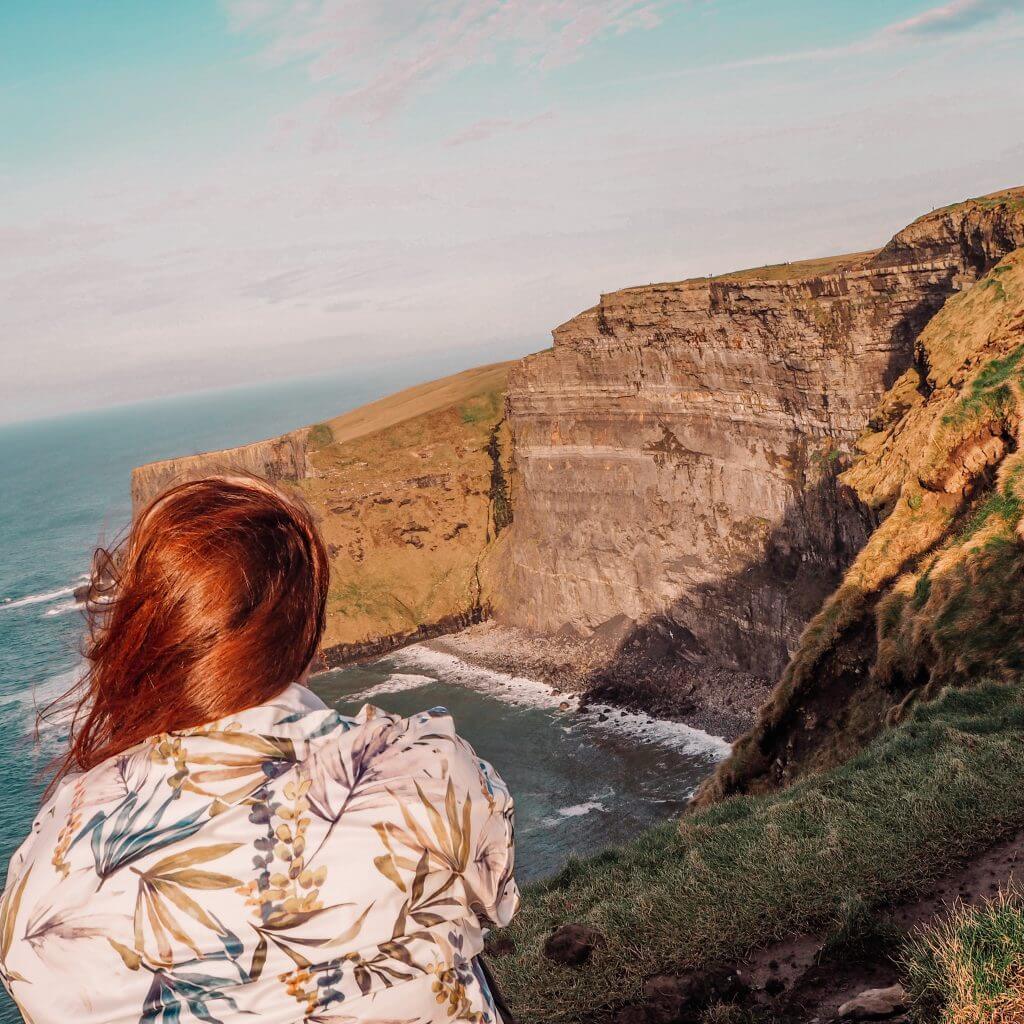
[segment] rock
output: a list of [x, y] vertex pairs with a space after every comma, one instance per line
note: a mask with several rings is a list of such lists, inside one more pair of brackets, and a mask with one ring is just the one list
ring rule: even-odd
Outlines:
[[617, 1011], [612, 1019], [614, 1024], [651, 1024], [651, 1018], [647, 1007], [643, 1004], [636, 1004], [622, 1008]]
[[912, 363], [919, 332], [946, 300], [1024, 240], [1024, 212], [1014, 205], [968, 204], [929, 214], [898, 234], [882, 251], [801, 267], [626, 288], [609, 294], [553, 332], [554, 346], [520, 361], [508, 377], [507, 412], [517, 471], [511, 499], [515, 510], [492, 600], [498, 621], [542, 633], [558, 631], [566, 621], [594, 631], [594, 639], [632, 647], [633, 628], [664, 612], [675, 626], [644, 641], [707, 668], [776, 678], [808, 621], [874, 528], [870, 515], [837, 478], [888, 385]]
[[649, 979], [644, 986], [644, 1006], [646, 1013], [646, 1020], [652, 1024], [666, 1024], [679, 1020], [687, 1008], [693, 1009], [693, 983], [688, 977], [666, 976], [656, 976]]
[[907, 993], [901, 985], [897, 984], [887, 988], [866, 990], [839, 1007], [836, 1021], [874, 1021], [891, 1019], [906, 1010], [908, 1005]]
[[545, 941], [543, 952], [546, 958], [564, 966], [580, 966], [588, 961], [595, 948], [605, 944], [605, 937], [597, 930], [589, 926], [570, 922], [559, 927]]
[[659, 975], [651, 977], [645, 982], [642, 1000], [619, 1010], [613, 1019], [615, 1024], [699, 1024], [706, 1009], [713, 1004], [734, 1001], [748, 993], [749, 988], [736, 970], [719, 969], [682, 975]]

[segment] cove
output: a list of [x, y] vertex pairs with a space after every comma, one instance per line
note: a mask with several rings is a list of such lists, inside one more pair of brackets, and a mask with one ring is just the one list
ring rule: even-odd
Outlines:
[[681, 724], [602, 705], [580, 709], [578, 700], [556, 692], [544, 684], [471, 666], [449, 655], [416, 646], [371, 663], [327, 672], [313, 678], [311, 685], [324, 701], [344, 714], [354, 714], [365, 702], [405, 717], [425, 708], [444, 706], [453, 715], [459, 732], [472, 744], [479, 756], [491, 762], [510, 786], [516, 800], [517, 876], [524, 883], [555, 873], [572, 855], [584, 856], [628, 840], [647, 827], [681, 813], [695, 787], [729, 750], [725, 741]]

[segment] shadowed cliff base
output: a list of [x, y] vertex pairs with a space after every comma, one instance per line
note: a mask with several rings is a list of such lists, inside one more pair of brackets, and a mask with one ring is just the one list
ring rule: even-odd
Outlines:
[[[831, 473], [788, 508], [781, 524], [766, 537], [756, 559], [733, 572], [695, 588], [670, 608], [639, 623], [621, 614], [586, 632], [567, 621], [556, 633], [538, 633], [486, 621], [454, 636], [437, 638], [429, 645], [489, 669], [541, 679], [562, 690], [584, 693], [584, 703], [617, 705], [684, 722], [733, 741], [750, 728], [797, 643], [798, 635], [787, 631], [787, 623], [808, 621], [841, 581], [846, 570], [878, 522], [877, 515]], [[815, 546], [793, 542], [806, 537], [813, 531], [820, 535]], [[842, 694], [835, 692], [833, 713], [841, 713]], [[705, 624], [700, 637], [688, 627], [693, 621]]]
[[[694, 588], [665, 611], [641, 623], [626, 622], [611, 657], [585, 674], [583, 684], [590, 700], [620, 703], [684, 719], [733, 739], [749, 729], [798, 641], [786, 627], [792, 622], [807, 622], [832, 592], [879, 520], [854, 492], [829, 475], [786, 510], [783, 520], [768, 536], [758, 557], [739, 570]], [[810, 524], [819, 524], [833, 535], [820, 537], [816, 545], [794, 545], [793, 537], [808, 536]], [[706, 624], [700, 637], [689, 626], [694, 622]], [[840, 706], [843, 695], [831, 692], [830, 701]]]

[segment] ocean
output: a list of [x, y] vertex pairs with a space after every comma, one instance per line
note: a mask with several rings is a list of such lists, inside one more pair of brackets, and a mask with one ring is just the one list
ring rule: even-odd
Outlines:
[[[54, 728], [35, 734], [36, 709], [66, 689], [80, 667], [83, 621], [71, 593], [84, 578], [95, 545], [115, 539], [130, 518], [129, 476], [133, 466], [152, 460], [241, 444], [330, 417], [406, 386], [462, 368], [435, 358], [428, 364], [411, 362], [366, 372], [198, 394], [0, 428], [0, 750], [0, 871], [28, 832], [44, 783], [42, 773], [62, 740]], [[597, 707], [582, 713], [542, 684], [483, 671], [424, 648], [412, 648], [370, 665], [323, 674], [313, 684], [323, 698], [346, 712], [366, 701], [403, 714], [442, 704], [452, 710], [461, 731], [509, 781], [517, 802], [517, 847], [520, 879], [527, 882], [557, 870], [569, 857], [625, 840], [648, 825], [679, 812], [693, 788], [727, 750], [724, 742], [681, 725]], [[18, 1013], [0, 990], [0, 1024], [18, 1022]]]

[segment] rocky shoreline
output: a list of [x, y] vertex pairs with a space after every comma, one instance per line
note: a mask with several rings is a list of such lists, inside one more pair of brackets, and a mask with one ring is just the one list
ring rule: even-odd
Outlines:
[[649, 646], [634, 652], [611, 629], [585, 637], [566, 631], [556, 634], [536, 634], [489, 620], [456, 632], [421, 642], [424, 647], [459, 658], [466, 663], [483, 669], [542, 681], [559, 691], [580, 696], [582, 705], [609, 704], [686, 724], [732, 742], [748, 730], [770, 690], [770, 682], [738, 672], [709, 673], [672, 657], [651, 658]]

